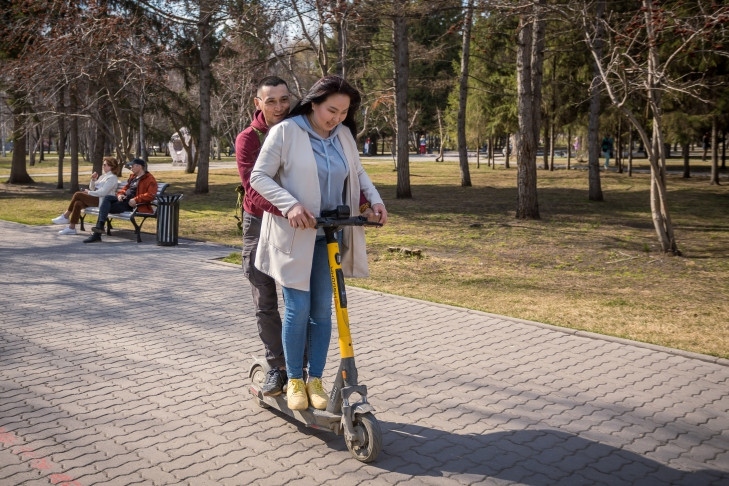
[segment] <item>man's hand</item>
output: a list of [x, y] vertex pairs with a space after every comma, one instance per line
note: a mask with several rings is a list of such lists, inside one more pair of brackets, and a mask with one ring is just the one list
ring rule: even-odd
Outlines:
[[314, 215], [300, 203], [297, 203], [290, 209], [286, 215], [291, 227], [304, 229], [309, 228], [314, 228], [316, 224], [316, 219]]
[[368, 218], [368, 220], [381, 223], [383, 226], [387, 221], [387, 215], [388, 217], [387, 211], [384, 205], [385, 204], [377, 203], [372, 206], [374, 213], [373, 219]]
[[137, 206], [137, 201], [136, 203], [135, 199], [130, 199], [128, 203], [132, 208], [133, 208]]
[[120, 195], [117, 195], [117, 200], [121, 202], [122, 201], [126, 199], [126, 195], [122, 194], [118, 194]]

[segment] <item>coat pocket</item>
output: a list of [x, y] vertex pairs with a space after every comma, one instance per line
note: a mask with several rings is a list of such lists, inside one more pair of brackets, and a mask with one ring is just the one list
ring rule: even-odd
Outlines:
[[270, 215], [271, 224], [268, 225], [268, 229], [266, 237], [268, 244], [285, 254], [290, 254], [292, 250], [296, 232], [295, 228], [291, 227], [287, 219], [277, 216]]

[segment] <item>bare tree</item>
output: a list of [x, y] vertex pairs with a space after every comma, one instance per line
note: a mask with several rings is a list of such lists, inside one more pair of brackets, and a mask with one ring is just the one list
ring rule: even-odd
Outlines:
[[[601, 92], [600, 88], [601, 84], [600, 68], [597, 62], [593, 60], [593, 81], [590, 87], [590, 99], [588, 121], [588, 169], [589, 173], [588, 178], [588, 199], [595, 201], [604, 201], [601, 185], [600, 170], [600, 150], [599, 127], [600, 102]], [[595, 31], [593, 40], [594, 50], [598, 58], [602, 58], [603, 40], [604, 32], [602, 20], [605, 10], [605, 0], [598, 0], [596, 3], [595, 15], [598, 20], [595, 26]]]
[[[673, 65], [695, 52], [698, 43], [722, 28], [723, 22], [729, 18], [729, 6], [716, 4], [707, 0], [671, 5], [658, 5], [652, 0], [641, 0], [639, 8], [621, 14], [615, 13], [596, 19], [606, 33], [607, 48], [603, 54], [598, 48], [600, 44], [594, 22], [595, 2], [584, 0], [578, 4], [580, 11], [569, 15], [581, 15], [586, 41], [598, 67], [600, 79], [611, 101], [632, 124], [642, 141], [650, 163], [651, 175], [650, 205], [653, 223], [662, 251], [680, 256], [669, 212], [667, 198], [663, 120], [663, 98], [674, 92], [698, 96], [702, 85], [701, 76], [674, 76]], [[640, 116], [629, 103], [630, 97], [636, 94], [642, 95], [650, 113], [650, 128], [640, 122]]]
[[460, 170], [461, 174], [461, 187], [472, 187], [468, 162], [468, 157], [466, 135], [466, 108], [468, 95], [469, 62], [474, 0], [468, 0], [465, 12], [463, 23], [461, 65], [459, 80], [459, 97], [458, 120], [457, 122]]
[[408, 19], [406, 15], [406, 7], [409, 0], [394, 0], [394, 10], [392, 14], [394, 56], [395, 101], [396, 124], [397, 128], [396, 135], [397, 151], [396, 156], [397, 176], [397, 185], [396, 194], [397, 198], [412, 198], [409, 173], [408, 126], [408, 116], [407, 97], [409, 73]]
[[516, 143], [518, 172], [517, 177], [517, 204], [516, 217], [522, 219], [540, 219], [537, 194], [536, 153], [541, 121], [541, 95], [545, 37], [544, 0], [538, 0], [520, 7], [517, 47], [517, 80], [519, 128]]

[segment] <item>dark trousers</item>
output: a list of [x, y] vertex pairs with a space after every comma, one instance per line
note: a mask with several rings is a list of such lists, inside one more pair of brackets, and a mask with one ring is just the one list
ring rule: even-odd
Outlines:
[[110, 213], [120, 213], [133, 210], [126, 200], [119, 202], [116, 195], [107, 195], [100, 201], [99, 208], [99, 212], [97, 220], [96, 227], [100, 228], [104, 228], [104, 223]]
[[256, 314], [258, 331], [265, 349], [265, 357], [269, 365], [273, 368], [285, 368], [285, 361], [282, 340], [282, 323], [278, 308], [278, 295], [274, 279], [257, 269], [254, 265], [261, 226], [261, 219], [243, 211], [243, 237], [242, 266], [244, 274], [251, 284], [251, 291]]

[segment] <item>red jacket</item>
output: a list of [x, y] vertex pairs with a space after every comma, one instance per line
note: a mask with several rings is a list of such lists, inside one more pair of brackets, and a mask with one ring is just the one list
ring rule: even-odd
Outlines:
[[[155, 199], [158, 189], [157, 181], [151, 173], [147, 172], [141, 177], [138, 185], [136, 195], [133, 199], [135, 200], [138, 206], [138, 212], [143, 213], [153, 213], [154, 211], [150, 203]], [[129, 178], [126, 185], [117, 192], [117, 196], [125, 193], [134, 177], [133, 173]]]
[[250, 185], [250, 175], [260, 151], [262, 144], [258, 134], [254, 129], [259, 130], [265, 137], [269, 128], [267, 125], [262, 111], [256, 110], [251, 125], [244, 130], [237, 136], [235, 149], [236, 155], [236, 159], [242, 185], [245, 191], [243, 203], [243, 207], [246, 212], [260, 218], [262, 217], [264, 211], [270, 212], [278, 216], [282, 216], [281, 212], [267, 200], [254, 190]]

